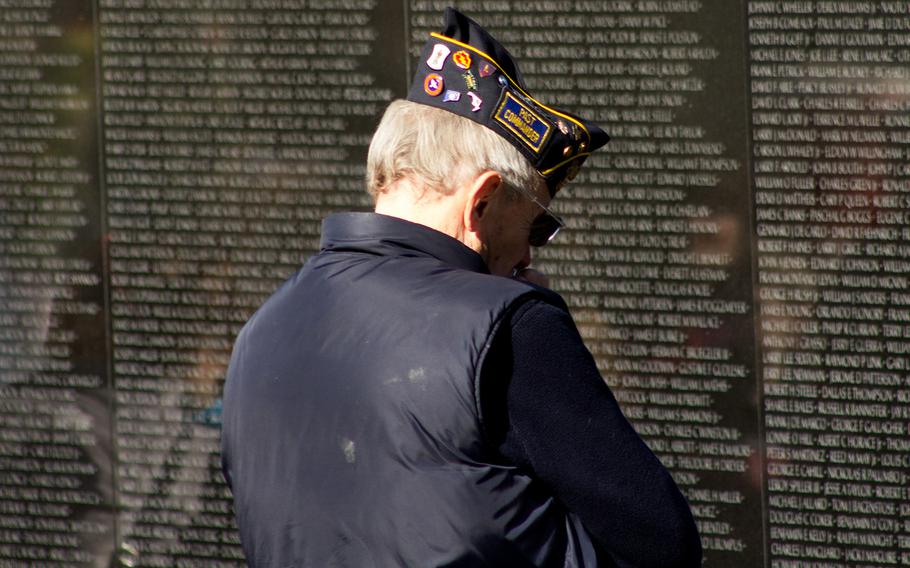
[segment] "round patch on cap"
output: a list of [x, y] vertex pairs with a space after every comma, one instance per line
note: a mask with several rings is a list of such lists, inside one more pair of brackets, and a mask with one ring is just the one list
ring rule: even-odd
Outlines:
[[435, 97], [442, 93], [444, 86], [444, 81], [442, 76], [436, 73], [429, 73], [424, 80], [424, 89], [427, 94]]

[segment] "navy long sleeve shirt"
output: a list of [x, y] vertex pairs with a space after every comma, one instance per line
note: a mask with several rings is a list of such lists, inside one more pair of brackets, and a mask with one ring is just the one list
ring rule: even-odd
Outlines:
[[482, 373], [482, 398], [484, 422], [491, 443], [498, 448], [503, 457], [545, 483], [567, 508], [577, 515], [599, 545], [598, 555], [606, 566], [667, 568], [701, 566], [701, 543], [689, 507], [671, 477], [626, 420], [567, 312], [540, 301], [529, 301], [511, 314], [510, 324], [501, 327]]

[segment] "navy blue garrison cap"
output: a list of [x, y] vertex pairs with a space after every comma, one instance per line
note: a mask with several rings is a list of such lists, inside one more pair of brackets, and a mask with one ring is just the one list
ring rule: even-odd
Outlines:
[[552, 197], [564, 183], [574, 178], [585, 159], [595, 150], [608, 142], [609, 136], [596, 124], [535, 100], [529, 93], [516, 64], [507, 50], [476, 22], [450, 7], [444, 13], [444, 30], [440, 33], [431, 33], [418, 62], [415, 76], [407, 100], [446, 110], [470, 119], [492, 130], [510, 142], [526, 157], [545, 180]]

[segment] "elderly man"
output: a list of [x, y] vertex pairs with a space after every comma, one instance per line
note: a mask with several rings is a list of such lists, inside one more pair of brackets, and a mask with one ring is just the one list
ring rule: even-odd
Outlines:
[[297, 567], [363, 567], [700, 566], [701, 546], [688, 506], [668, 473], [626, 422], [558, 295], [521, 277], [531, 263], [530, 246], [543, 246], [562, 224], [548, 207], [550, 199], [593, 150], [608, 140], [596, 125], [540, 103], [530, 96], [509, 54], [479, 25], [449, 8], [442, 34], [431, 34], [407, 101], [392, 102], [374, 135], [368, 158], [368, 187], [375, 200], [375, 213], [337, 213], [324, 221], [322, 249], [257, 312], [238, 336], [224, 392], [223, 458], [225, 475], [233, 490], [242, 544], [250, 566]]

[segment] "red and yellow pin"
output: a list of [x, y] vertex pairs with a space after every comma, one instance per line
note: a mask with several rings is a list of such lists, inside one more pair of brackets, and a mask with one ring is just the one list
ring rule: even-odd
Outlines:
[[467, 51], [461, 50], [456, 52], [452, 55], [452, 59], [456, 66], [462, 69], [469, 69], [471, 65], [471, 56]]

